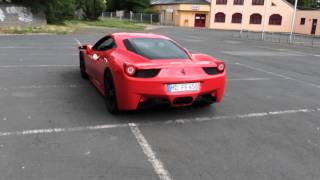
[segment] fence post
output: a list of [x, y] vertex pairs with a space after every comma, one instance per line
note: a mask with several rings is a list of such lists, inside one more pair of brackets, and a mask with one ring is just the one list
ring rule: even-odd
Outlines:
[[110, 13], [110, 18], [114, 17], [113, 16], [113, 12]]
[[132, 21], [133, 17], [133, 13], [131, 11], [130, 13], [130, 21]]
[[120, 13], [120, 22], [122, 19], [122, 15]]
[[143, 23], [143, 15], [144, 14], [140, 13], [140, 22]]
[[151, 14], [150, 19], [150, 24], [154, 23], [153, 22], [153, 14]]

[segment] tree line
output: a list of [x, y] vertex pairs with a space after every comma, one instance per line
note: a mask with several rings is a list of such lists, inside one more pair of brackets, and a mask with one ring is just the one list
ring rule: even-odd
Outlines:
[[[123, 10], [127, 11], [140, 12], [153, 12], [150, 8], [150, 0], [12, 0], [12, 2], [18, 4], [22, 4], [31, 8], [35, 12], [45, 12], [49, 24], [50, 23], [57, 23], [62, 22], [65, 20], [73, 19], [76, 11], [81, 9], [83, 13], [83, 18], [90, 20], [96, 20], [101, 14], [104, 10], [110, 11]], [[320, 8], [319, 0], [298, 0], [298, 6], [302, 8]], [[293, 4], [295, 0], [286, 0]]]
[[109, 11], [121, 10], [130, 11], [143, 11], [147, 9], [150, 5], [150, 0], [12, 0], [13, 3], [17, 4], [21, 4], [27, 6], [31, 8], [33, 12], [44, 12], [46, 16], [49, 23], [59, 23], [65, 21], [63, 20], [68, 20], [73, 19], [77, 10], [82, 10], [83, 14], [83, 18], [89, 20], [97, 20], [101, 13], [107, 9]]

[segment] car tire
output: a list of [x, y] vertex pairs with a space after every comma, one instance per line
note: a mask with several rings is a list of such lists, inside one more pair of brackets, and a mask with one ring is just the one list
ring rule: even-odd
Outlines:
[[110, 72], [107, 72], [105, 75], [104, 81], [105, 99], [106, 106], [108, 110], [111, 114], [118, 114], [119, 112], [118, 105], [117, 101], [116, 92], [112, 75]]
[[88, 79], [88, 74], [86, 72], [86, 68], [84, 58], [84, 56], [82, 52], [80, 52], [79, 55], [79, 60], [80, 64], [79, 62], [80, 66], [80, 74], [83, 79]]

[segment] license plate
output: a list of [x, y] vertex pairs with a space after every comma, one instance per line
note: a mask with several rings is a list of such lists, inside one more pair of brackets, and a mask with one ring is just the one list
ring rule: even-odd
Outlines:
[[200, 83], [186, 83], [182, 84], [168, 84], [167, 87], [167, 91], [170, 92], [177, 92], [194, 91], [199, 91], [200, 89]]

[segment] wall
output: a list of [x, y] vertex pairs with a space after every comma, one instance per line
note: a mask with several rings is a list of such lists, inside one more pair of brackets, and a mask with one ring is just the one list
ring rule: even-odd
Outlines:
[[0, 4], [0, 28], [9, 27], [15, 27], [36, 26], [40, 26], [45, 25], [47, 24], [46, 20], [45, 15], [40, 13], [38, 14], [33, 14], [29, 8], [24, 7], [11, 4]]
[[[179, 13], [179, 20], [178, 24], [179, 26], [194, 27], [195, 21], [195, 15], [198, 14], [206, 14], [206, 27], [209, 27], [210, 19], [210, 5], [200, 5], [184, 4], [180, 4], [177, 9], [178, 9]], [[187, 24], [186, 22], [187, 20]]]
[[[300, 10], [297, 12], [295, 26], [294, 30], [296, 33], [305, 34], [311, 34], [312, 22], [313, 19], [317, 19], [318, 20], [316, 30], [316, 34], [314, 35], [320, 35], [320, 10], [315, 11], [309, 10], [308, 11], [304, 10]], [[304, 25], [300, 25], [300, 22], [301, 18], [306, 18], [305, 23]]]
[[161, 22], [165, 24], [170, 24], [178, 26], [194, 27], [195, 15], [197, 13], [203, 14], [207, 14], [206, 22], [206, 26], [209, 27], [209, 22], [210, 17], [209, 13], [210, 9], [210, 5], [203, 5], [183, 4], [174, 4], [172, 5], [157, 5], [153, 6], [154, 9], [159, 11], [161, 15]]
[[[216, 1], [213, 0], [211, 8], [211, 28], [219, 29], [240, 30], [242, 26], [243, 30], [258, 31], [262, 31], [264, 26], [265, 31], [276, 32], [290, 32], [293, 13], [293, 7], [288, 3], [284, 0], [265, 0], [265, 5], [252, 5], [252, 0], [244, 0], [244, 5], [233, 5], [233, 0], [228, 0], [227, 5], [216, 5]], [[282, 17], [282, 25], [269, 25], [269, 17], [273, 14], [280, 14]], [[262, 17], [262, 24], [250, 24], [250, 15], [254, 13], [259, 13]], [[222, 12], [226, 14], [226, 19], [225, 23], [215, 23], [214, 20], [215, 14], [218, 12]], [[232, 14], [236, 13], [241, 13], [242, 15], [243, 24], [235, 24], [231, 23], [232, 15]], [[276, 5], [272, 7], [272, 3]]]
[[160, 12], [160, 20], [162, 24], [171, 25], [178, 25], [178, 17], [177, 19], [178, 14], [177, 9], [177, 5], [156, 5], [152, 8]]

